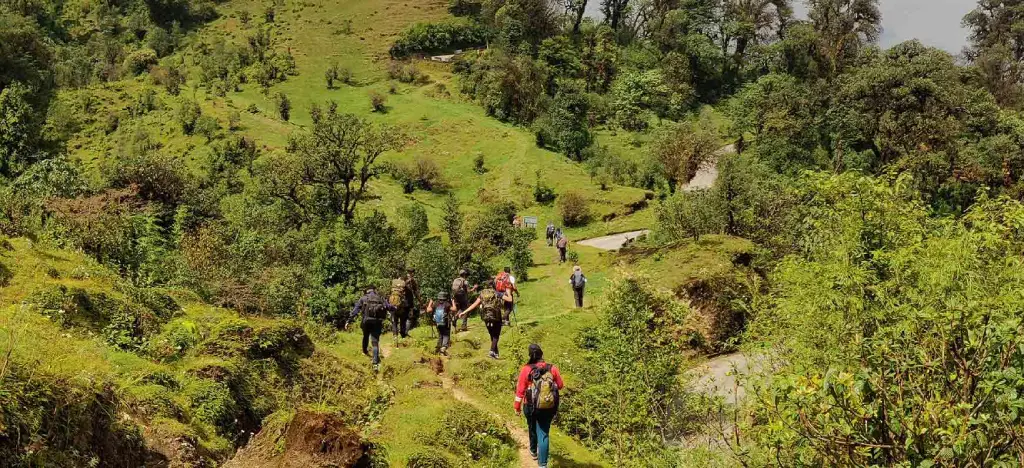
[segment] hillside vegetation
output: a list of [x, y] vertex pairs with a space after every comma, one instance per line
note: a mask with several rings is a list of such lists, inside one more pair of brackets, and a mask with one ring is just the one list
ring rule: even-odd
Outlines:
[[[1021, 274], [1024, 160], [1019, 4], [982, 0], [964, 19], [971, 41], [960, 58], [913, 40], [881, 50], [879, 0], [806, 0], [808, 19], [794, 17], [795, 0], [332, 0], [0, 1], [0, 466], [286, 467], [379, 467], [534, 466], [523, 421], [511, 409], [515, 380], [530, 343], [539, 343], [566, 380], [552, 436], [550, 466], [1008, 466], [1021, 464]], [[489, 336], [477, 316], [442, 354], [427, 316], [406, 338], [385, 331], [379, 368], [364, 355], [351, 307], [369, 286], [387, 291], [393, 279], [415, 270], [423, 307], [465, 269], [472, 284], [483, 283], [507, 266], [519, 281], [516, 311], [501, 336], [499, 356], [488, 357]], [[635, 230], [651, 231], [616, 251], [602, 251], [574, 241]], [[562, 263], [543, 237], [549, 221], [573, 240]], [[575, 308], [568, 279], [574, 265], [587, 273], [585, 307]], [[750, 364], [734, 373], [709, 368], [727, 358]], [[726, 393], [702, 388], [710, 375], [725, 377]], [[588, 3], [600, 3], [601, 18], [586, 18]]]

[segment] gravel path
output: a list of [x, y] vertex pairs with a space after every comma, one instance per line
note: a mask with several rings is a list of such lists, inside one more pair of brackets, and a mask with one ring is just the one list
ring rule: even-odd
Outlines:
[[[707, 189], [712, 187], [718, 176], [718, 171], [715, 161], [699, 169], [695, 177], [687, 184], [683, 188], [684, 191], [691, 191], [701, 189]], [[719, 149], [715, 155], [720, 155], [735, 153], [735, 144], [729, 144]]]
[[650, 230], [641, 230], [622, 233], [606, 236], [588, 239], [577, 242], [576, 244], [588, 246], [604, 250], [618, 250], [630, 241], [642, 235], [648, 234]]

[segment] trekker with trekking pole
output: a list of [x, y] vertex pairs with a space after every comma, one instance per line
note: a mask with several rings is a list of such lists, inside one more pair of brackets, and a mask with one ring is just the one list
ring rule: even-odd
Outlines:
[[553, 222], [549, 221], [546, 228], [546, 236], [547, 246], [552, 246], [555, 239], [555, 227]]
[[436, 303], [432, 298], [428, 303], [427, 309], [431, 315], [431, 319], [436, 327], [438, 334], [438, 339], [436, 348], [436, 352], [442, 355], [447, 355], [447, 351], [450, 346], [451, 327], [455, 318], [456, 306], [455, 302], [449, 299], [448, 293], [443, 291], [438, 293]]
[[369, 355], [368, 346], [372, 340], [372, 363], [375, 371], [379, 369], [380, 359], [379, 343], [384, 323], [389, 313], [395, 309], [382, 297], [378, 294], [374, 286], [368, 286], [363, 296], [356, 302], [350, 315], [342, 329], [347, 330], [349, 324], [362, 314], [361, 328], [363, 332], [362, 343], [362, 351], [364, 355]]
[[574, 293], [575, 303], [576, 308], [583, 308], [583, 301], [584, 291], [587, 281], [586, 277], [583, 274], [580, 266], [576, 264], [573, 268], [573, 272], [570, 277], [569, 281]]
[[494, 359], [498, 359], [499, 355], [498, 344], [501, 332], [503, 321], [503, 307], [502, 302], [512, 302], [511, 294], [507, 293], [503, 294], [498, 292], [494, 289], [494, 281], [490, 281], [480, 293], [476, 301], [465, 310], [459, 314], [459, 317], [466, 316], [479, 306], [481, 310], [480, 316], [484, 322], [491, 340], [491, 346], [488, 356]]
[[560, 401], [559, 394], [564, 384], [557, 367], [544, 362], [542, 348], [537, 344], [530, 344], [528, 350], [529, 361], [520, 371], [517, 382], [514, 406], [516, 413], [525, 415], [529, 432], [529, 449], [531, 454], [541, 468], [546, 468], [549, 455], [549, 438], [551, 423], [557, 412]]
[[563, 234], [559, 236], [559, 237], [556, 243], [559, 255], [559, 263], [564, 263], [566, 260], [566, 255], [568, 240], [566, 236]]
[[503, 301], [503, 321], [506, 326], [510, 325], [510, 317], [514, 309], [514, 300], [519, 293], [515, 284], [515, 278], [511, 275], [511, 271], [510, 267], [506, 266], [503, 271], [498, 274], [495, 279], [495, 290], [500, 294], [509, 294], [513, 299], [512, 301]]
[[388, 302], [392, 308], [392, 331], [396, 338], [400, 336], [404, 338], [408, 337], [408, 329], [410, 322], [411, 309], [413, 306], [413, 301], [412, 296], [405, 278], [397, 278], [392, 280], [391, 289], [388, 298]]
[[[477, 289], [477, 285], [470, 287], [468, 280], [468, 271], [465, 269], [461, 269], [457, 278], [453, 280], [451, 288], [451, 297], [459, 311], [466, 311], [470, 303], [470, 293]], [[468, 315], [462, 315], [462, 325], [460, 329], [462, 331], [468, 330]], [[457, 325], [457, 320], [453, 325]]]

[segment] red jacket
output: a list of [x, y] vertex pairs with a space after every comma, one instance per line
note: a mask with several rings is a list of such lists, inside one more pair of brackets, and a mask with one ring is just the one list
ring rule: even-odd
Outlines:
[[[516, 396], [514, 402], [514, 408], [517, 412], [521, 410], [522, 401], [525, 396], [525, 393], [530, 384], [530, 375], [533, 365], [526, 364], [521, 370], [518, 378], [516, 390]], [[553, 365], [549, 365], [543, 361], [539, 361], [536, 365], [548, 365], [553, 378], [560, 391], [565, 385], [564, 384], [557, 367]]]

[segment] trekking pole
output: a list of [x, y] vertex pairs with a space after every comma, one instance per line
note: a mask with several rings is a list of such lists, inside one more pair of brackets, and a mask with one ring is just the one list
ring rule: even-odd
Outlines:
[[513, 305], [512, 316], [515, 324], [515, 328], [518, 329], [519, 327], [517, 313], [518, 305], [518, 301], [514, 299]]

